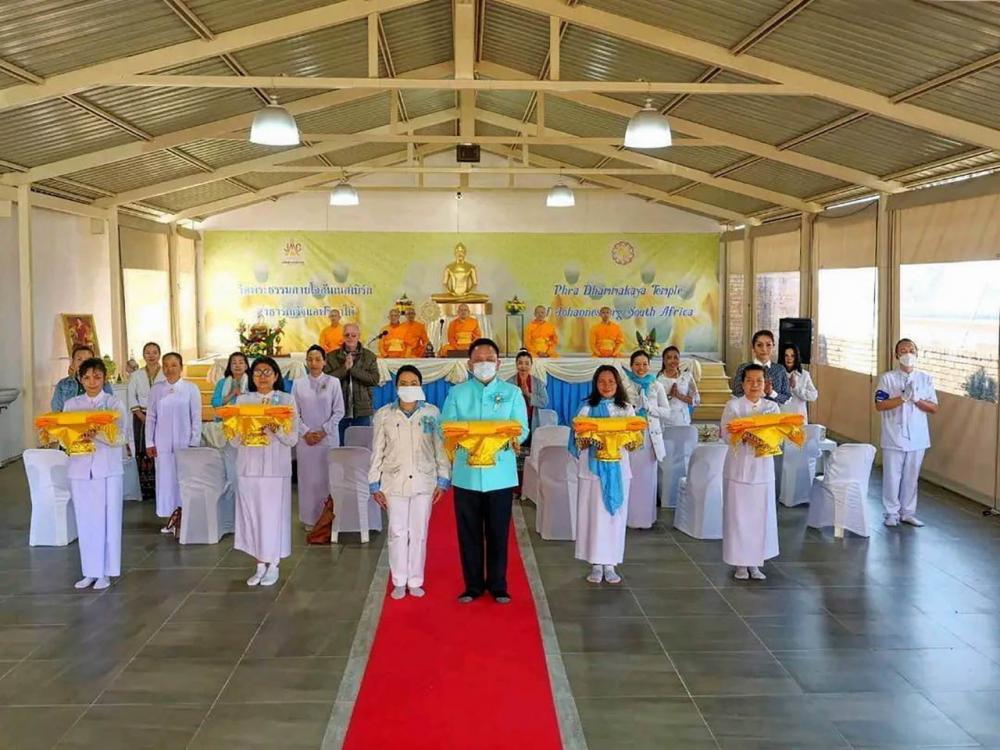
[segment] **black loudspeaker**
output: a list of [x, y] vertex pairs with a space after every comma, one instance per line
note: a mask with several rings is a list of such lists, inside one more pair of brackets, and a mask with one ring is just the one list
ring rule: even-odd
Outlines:
[[813, 329], [813, 321], [808, 318], [780, 318], [779, 323], [779, 338], [777, 355], [778, 361], [782, 362], [782, 352], [786, 343], [795, 345], [799, 348], [802, 364], [810, 364]]
[[481, 150], [479, 144], [458, 144], [456, 147], [456, 161], [459, 163], [479, 163], [481, 158]]

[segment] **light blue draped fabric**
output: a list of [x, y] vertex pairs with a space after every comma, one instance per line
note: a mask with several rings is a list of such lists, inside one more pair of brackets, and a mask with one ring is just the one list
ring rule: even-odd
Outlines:
[[[591, 472], [600, 479], [601, 486], [602, 502], [610, 515], [614, 515], [622, 506], [624, 502], [620, 461], [601, 461], [597, 459], [597, 448], [591, 444], [588, 450], [588, 466]], [[609, 406], [613, 403], [613, 399], [602, 399], [596, 407], [590, 407], [589, 416], [596, 417], [611, 417]], [[571, 430], [569, 445], [569, 449], [574, 456], [579, 456], [579, 449], [576, 444], [575, 436]]]
[[[625, 373], [632, 383], [636, 385], [644, 395], [648, 396], [651, 385], [655, 382], [656, 376], [652, 373], [647, 373], [647, 375], [640, 377], [628, 369]], [[638, 416], [647, 416], [647, 410], [644, 408], [637, 408], [636, 412]]]

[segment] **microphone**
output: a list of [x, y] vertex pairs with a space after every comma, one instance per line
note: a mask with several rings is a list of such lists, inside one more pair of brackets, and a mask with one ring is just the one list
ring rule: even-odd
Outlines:
[[382, 338], [388, 335], [388, 330], [384, 330], [369, 340], [368, 345], [369, 345]]

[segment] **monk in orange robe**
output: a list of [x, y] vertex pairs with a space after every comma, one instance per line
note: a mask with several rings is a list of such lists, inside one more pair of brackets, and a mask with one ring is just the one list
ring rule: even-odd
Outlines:
[[406, 321], [404, 324], [406, 331], [404, 335], [404, 339], [406, 344], [406, 356], [412, 358], [421, 358], [426, 356], [426, 348], [429, 341], [428, 333], [424, 324], [416, 319], [416, 313], [414, 308], [408, 307], [405, 313]]
[[589, 342], [591, 354], [595, 357], [611, 358], [620, 356], [625, 340], [622, 330], [618, 324], [611, 321], [611, 309], [606, 306], [600, 309], [601, 322], [592, 327], [590, 331]]
[[482, 336], [477, 320], [471, 316], [469, 306], [464, 303], [458, 306], [458, 316], [449, 323], [447, 334], [447, 341], [441, 348], [441, 356], [447, 356], [448, 351], [467, 351], [471, 343]]
[[407, 356], [407, 348], [406, 341], [407, 325], [401, 322], [399, 309], [394, 307], [389, 311], [389, 323], [381, 329], [379, 341], [379, 355], [384, 358], [402, 358]]
[[339, 309], [332, 309], [329, 314], [330, 325], [326, 327], [320, 332], [319, 345], [328, 353], [340, 347], [343, 341], [343, 327], [340, 322], [341, 318], [341, 313]]
[[554, 325], [546, 320], [547, 308], [539, 304], [534, 311], [534, 319], [527, 325], [524, 338], [524, 348], [536, 357], [559, 357], [556, 349], [558, 342], [558, 336]]

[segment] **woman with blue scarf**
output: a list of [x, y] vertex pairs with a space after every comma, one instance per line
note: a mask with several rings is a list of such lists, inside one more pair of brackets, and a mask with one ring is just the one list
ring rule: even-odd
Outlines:
[[627, 524], [630, 528], [649, 529], [657, 519], [657, 483], [659, 462], [666, 455], [662, 435], [661, 418], [669, 417], [671, 410], [668, 396], [662, 384], [650, 370], [649, 356], [643, 351], [637, 350], [630, 356], [630, 370], [626, 372], [627, 379], [624, 384], [629, 400], [635, 408], [637, 415], [647, 417], [648, 423], [643, 447], [631, 456], [632, 480], [630, 484]]
[[[604, 580], [614, 585], [622, 581], [614, 567], [623, 561], [624, 554], [630, 478], [631, 474], [628, 455], [624, 450], [619, 461], [598, 461], [595, 446], [580, 451], [571, 436], [570, 449], [578, 458], [578, 482], [575, 557], [593, 565], [586, 581], [597, 584]], [[592, 390], [577, 416], [608, 417], [634, 416], [635, 411], [629, 403], [617, 369], [609, 364], [598, 367], [593, 377]]]

